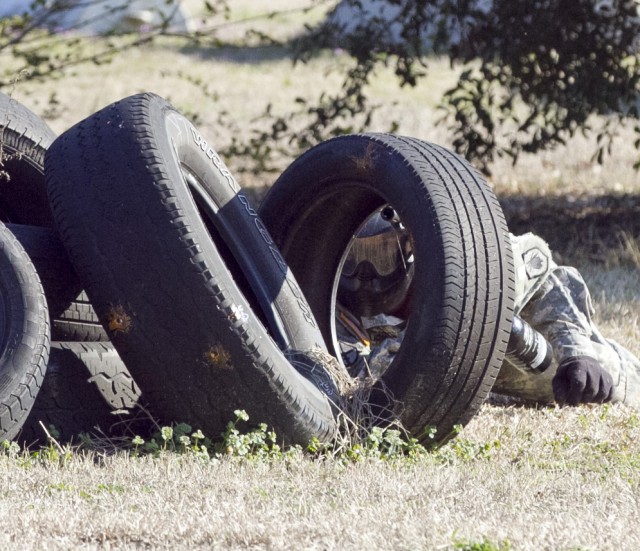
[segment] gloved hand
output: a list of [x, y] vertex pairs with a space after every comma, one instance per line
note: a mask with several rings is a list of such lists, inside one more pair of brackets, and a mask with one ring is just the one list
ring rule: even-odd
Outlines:
[[554, 397], [558, 403], [575, 406], [581, 403], [602, 403], [610, 400], [613, 388], [613, 380], [611, 376], [601, 365], [597, 360], [588, 356], [576, 356], [565, 359], [560, 365], [552, 382]]

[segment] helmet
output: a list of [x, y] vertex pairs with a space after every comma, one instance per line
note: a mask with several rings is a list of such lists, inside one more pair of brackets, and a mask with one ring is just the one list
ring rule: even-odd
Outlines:
[[380, 314], [396, 315], [407, 300], [414, 271], [414, 261], [409, 233], [400, 221], [394, 209], [387, 205], [372, 215], [354, 236], [342, 265], [337, 296], [339, 303], [355, 315], [368, 317]]

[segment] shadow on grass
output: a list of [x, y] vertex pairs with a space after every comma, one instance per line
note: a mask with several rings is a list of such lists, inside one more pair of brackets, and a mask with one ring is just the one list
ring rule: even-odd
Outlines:
[[[640, 269], [640, 194], [575, 197], [569, 196], [504, 196], [499, 198], [510, 231], [517, 235], [529, 232], [537, 234], [548, 242], [558, 263], [569, 265], [596, 264], [604, 268], [623, 265]], [[278, 175], [274, 174], [271, 178], [258, 178], [247, 186], [243, 186], [243, 191], [253, 204], [258, 207]], [[242, 185], [243, 179], [240, 175], [239, 180]]]
[[558, 260], [564, 263], [587, 261], [597, 264], [611, 264], [613, 257], [619, 263], [638, 266], [640, 262], [640, 196], [634, 194], [574, 197], [568, 196], [546, 196], [542, 197], [516, 196], [501, 197], [500, 200], [510, 231], [515, 234], [530, 232], [536, 233], [547, 241]]
[[223, 43], [218, 46], [207, 47], [192, 45], [182, 47], [180, 51], [185, 54], [204, 61], [210, 60], [229, 63], [256, 65], [266, 62], [280, 61], [285, 59], [292, 60], [293, 56], [292, 49], [286, 45], [258, 45], [254, 46], [246, 45], [235, 45]]

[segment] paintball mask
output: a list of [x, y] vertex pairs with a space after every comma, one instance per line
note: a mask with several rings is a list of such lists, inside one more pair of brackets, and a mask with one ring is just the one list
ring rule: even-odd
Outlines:
[[409, 233], [400, 221], [394, 209], [387, 205], [372, 215], [356, 233], [347, 252], [341, 270], [337, 297], [339, 303], [356, 316], [369, 317], [380, 314], [397, 315], [407, 301], [414, 270], [414, 261]]

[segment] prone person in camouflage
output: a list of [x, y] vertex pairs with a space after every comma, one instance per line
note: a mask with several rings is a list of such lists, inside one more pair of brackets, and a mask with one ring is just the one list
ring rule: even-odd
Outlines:
[[516, 274], [516, 291], [515, 312], [545, 337], [552, 347], [554, 360], [548, 370], [542, 373], [524, 372], [505, 360], [494, 387], [496, 392], [536, 402], [557, 402], [570, 405], [593, 402], [621, 402], [640, 409], [640, 360], [619, 344], [603, 336], [593, 321], [594, 310], [588, 287], [579, 272], [573, 267], [559, 266], [554, 262], [548, 246], [541, 238], [530, 233], [520, 236], [511, 236]]
[[[593, 321], [594, 311], [588, 287], [576, 268], [556, 265], [548, 246], [538, 235], [511, 236], [516, 274], [515, 312], [546, 338], [553, 351], [551, 365], [542, 373], [521, 369], [506, 359], [502, 366], [493, 389], [496, 393], [527, 401], [573, 405], [584, 403], [621, 402], [640, 409], [640, 360], [619, 344], [603, 337]], [[407, 280], [411, 276], [413, 259], [407, 234], [391, 208], [386, 207], [369, 219], [358, 234], [346, 257], [338, 291], [338, 334], [343, 360], [353, 375], [361, 375], [363, 370], [376, 377], [389, 365], [400, 346], [404, 332], [403, 309], [410, 300], [410, 290]]]

